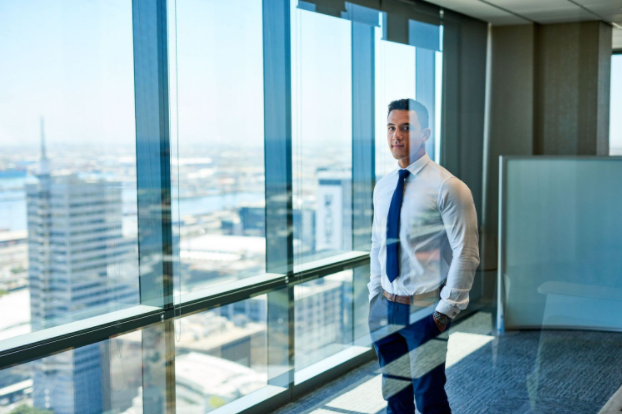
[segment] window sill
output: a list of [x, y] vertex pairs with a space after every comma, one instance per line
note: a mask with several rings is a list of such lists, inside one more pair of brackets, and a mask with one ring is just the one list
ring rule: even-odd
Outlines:
[[310, 380], [316, 378], [322, 374], [332, 369], [341, 365], [346, 362], [354, 359], [371, 351], [371, 348], [359, 346], [351, 346], [343, 350], [295, 373], [294, 377], [295, 379], [295, 385], [297, 386]]
[[142, 327], [161, 320], [162, 309], [157, 307], [142, 305], [138, 305], [126, 309], [112, 312], [101, 315], [18, 336], [0, 341], [0, 366], [4, 368], [37, 359], [42, 355], [50, 355], [56, 352], [107, 339], [111, 336], [111, 330], [122, 332]]

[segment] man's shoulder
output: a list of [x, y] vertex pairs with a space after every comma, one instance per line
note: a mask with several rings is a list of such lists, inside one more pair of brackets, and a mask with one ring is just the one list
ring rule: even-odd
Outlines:
[[430, 160], [427, 164], [423, 171], [425, 174], [428, 181], [440, 187], [450, 178], [457, 178], [450, 172], [445, 168], [434, 161]]
[[435, 176], [434, 180], [434, 188], [439, 190], [439, 202], [444, 199], [449, 198], [457, 200], [469, 201], [473, 200], [471, 191], [467, 184], [443, 167], [435, 163], [432, 169]]
[[457, 198], [465, 198], [472, 197], [471, 191], [467, 184], [447, 170], [447, 169], [433, 161], [430, 161], [426, 167], [430, 167], [427, 173], [427, 180], [435, 191], [438, 191], [442, 198], [447, 196]]

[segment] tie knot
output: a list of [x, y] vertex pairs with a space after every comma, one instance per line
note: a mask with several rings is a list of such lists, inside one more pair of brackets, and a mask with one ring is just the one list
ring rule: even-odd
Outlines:
[[400, 169], [399, 172], [399, 176], [400, 180], [402, 180], [406, 178], [410, 173], [411, 172], [407, 169]]

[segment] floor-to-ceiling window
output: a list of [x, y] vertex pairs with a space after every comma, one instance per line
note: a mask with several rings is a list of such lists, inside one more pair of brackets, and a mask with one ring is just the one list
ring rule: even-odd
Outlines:
[[223, 2], [186, 0], [169, 3], [168, 17], [170, 110], [171, 116], [171, 165], [173, 232], [180, 259], [175, 274], [176, 291], [184, 293], [241, 279], [261, 273], [265, 268], [264, 169], [264, 147], [262, 2], [245, 0]]
[[[139, 304], [139, 277], [134, 79], [131, 3], [126, 1], [70, 2], [27, 1], [1, 3], [0, 8], [0, 49], [3, 63], [0, 67], [0, 276], [0, 305], [4, 310], [0, 325], [0, 339], [4, 350], [28, 345], [38, 340], [37, 334], [101, 317], [116, 315]], [[107, 403], [96, 389], [103, 384], [103, 376], [110, 372], [108, 345], [126, 355], [128, 376], [141, 367], [121, 336], [104, 344], [93, 344], [44, 358], [0, 372], [1, 410], [24, 403], [55, 413], [103, 412]], [[123, 408], [137, 389], [136, 383], [127, 384], [124, 396], [111, 389], [109, 407]]]
[[388, 105], [395, 100], [411, 98], [421, 102], [428, 110], [431, 135], [426, 145], [426, 152], [432, 160], [440, 164], [442, 83], [442, 26], [416, 21], [409, 20], [408, 42], [404, 43], [387, 38], [383, 25], [387, 25], [386, 18], [376, 30], [376, 80], [375, 84], [376, 92], [376, 178], [380, 179], [387, 173], [398, 167], [397, 162], [392, 156], [387, 141], [387, 127]]
[[[299, 264], [352, 250], [351, 212], [352, 150], [352, 22], [342, 18], [315, 12], [311, 4], [292, 0], [291, 28], [292, 68], [292, 114], [294, 233], [295, 263]], [[304, 8], [305, 3], [310, 10]]]
[[[346, 2], [282, 0], [135, 0], [51, 2], [31, 0], [0, 3], [0, 248], [0, 304], [6, 311], [0, 322], [0, 413], [22, 412], [28, 406], [37, 414], [158, 413], [207, 413], [225, 406], [237, 411], [275, 398], [284, 402], [298, 389], [345, 361], [371, 351], [366, 333], [368, 264], [373, 184], [390, 166], [383, 145], [387, 101], [407, 96], [424, 101], [440, 120], [441, 23], [418, 23], [415, 9], [376, 9]], [[389, 22], [406, 16], [405, 42], [386, 33]], [[429, 152], [437, 159], [441, 132], [435, 130]], [[405, 55], [401, 65], [391, 62], [394, 55]]]
[[610, 124], [609, 135], [610, 155], [622, 155], [622, 119], [617, 115], [622, 113], [622, 53], [613, 54], [611, 61], [611, 87], [610, 98], [611, 102], [610, 107]]

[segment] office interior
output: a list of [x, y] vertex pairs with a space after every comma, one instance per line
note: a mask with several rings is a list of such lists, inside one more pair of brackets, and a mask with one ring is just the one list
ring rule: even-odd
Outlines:
[[614, 413], [622, 411], [622, 190], [622, 0], [98, 0], [0, 1], [0, 310], [0, 414], [74, 414], [385, 413], [380, 387], [381, 374], [368, 329], [371, 227], [374, 183], [398, 167], [386, 145], [387, 104], [396, 99], [413, 98], [427, 106], [432, 133], [425, 153], [469, 186], [477, 211], [480, 259], [468, 306], [441, 337], [448, 342], [446, 387], [453, 413]]

